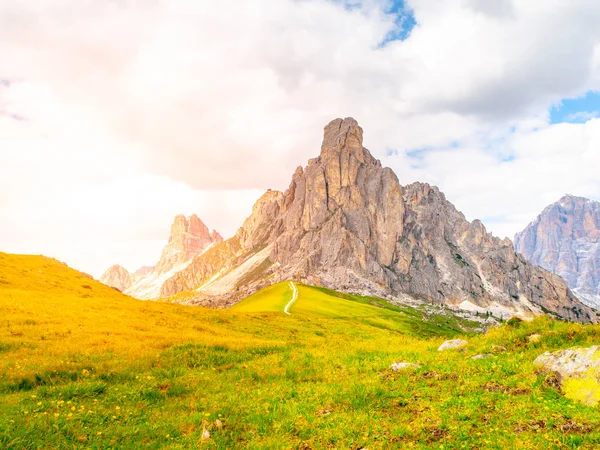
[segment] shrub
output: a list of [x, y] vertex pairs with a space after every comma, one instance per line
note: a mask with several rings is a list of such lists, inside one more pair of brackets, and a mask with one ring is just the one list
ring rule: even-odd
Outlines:
[[518, 317], [514, 316], [507, 321], [507, 325], [514, 328], [518, 328], [522, 325], [523, 321], [523, 320]]

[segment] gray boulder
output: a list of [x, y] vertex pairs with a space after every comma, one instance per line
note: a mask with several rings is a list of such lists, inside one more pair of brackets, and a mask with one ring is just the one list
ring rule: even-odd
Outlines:
[[586, 348], [573, 348], [552, 352], [545, 352], [533, 361], [534, 366], [546, 371], [554, 373], [558, 376], [564, 392], [567, 397], [584, 403], [588, 405], [597, 405], [600, 401], [600, 346], [594, 346]]
[[468, 342], [464, 340], [456, 339], [458, 340], [449, 340], [444, 342], [438, 349], [438, 351], [442, 351], [450, 349], [459, 349], [464, 347], [468, 345]]
[[406, 362], [396, 362], [390, 366], [390, 370], [394, 371], [395, 372], [403, 370], [411, 369], [415, 369], [420, 367], [420, 365], [412, 363]]

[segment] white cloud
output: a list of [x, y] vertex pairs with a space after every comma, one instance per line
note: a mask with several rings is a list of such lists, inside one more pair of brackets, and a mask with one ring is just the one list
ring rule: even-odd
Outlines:
[[565, 120], [569, 122], [580, 121], [587, 121], [594, 118], [600, 117], [600, 111], [581, 111], [579, 112], [571, 113], [566, 116]]
[[[600, 198], [599, 183], [592, 172], [599, 123], [548, 126], [548, 108], [565, 97], [576, 96], [600, 87], [600, 3], [594, 0], [554, 1], [409, 0], [418, 24], [406, 41], [381, 44], [397, 24], [387, 12], [390, 1], [257, 0], [117, 2], [61, 0], [4, 1], [0, 4], [0, 142], [1, 224], [1, 250], [47, 252], [97, 275], [106, 265], [121, 261], [131, 268], [154, 261], [174, 213], [198, 213], [210, 226], [230, 235], [250, 210], [252, 202], [264, 188], [285, 188], [295, 167], [319, 153], [321, 128], [334, 117], [354, 115], [365, 129], [366, 146], [396, 170], [404, 183], [418, 179], [438, 184], [469, 218], [482, 217], [496, 233], [512, 235], [549, 203], [567, 192]], [[407, 150], [423, 149], [419, 161], [406, 155]]]
[[16, 121], [8, 115], [0, 116], [0, 204], [0, 247], [2, 251], [50, 255], [66, 261], [73, 266], [97, 276], [110, 264], [117, 261], [134, 271], [141, 265], [155, 263], [167, 239], [171, 223], [176, 214], [200, 213], [206, 225], [230, 236], [251, 210], [251, 205], [262, 192], [254, 189], [199, 191], [167, 177], [145, 172], [138, 159], [139, 151], [135, 143], [110, 139], [86, 119], [64, 109], [51, 91], [29, 83], [16, 83], [5, 98], [8, 105], [18, 105], [27, 112], [25, 121]]
[[514, 233], [521, 230], [541, 212], [543, 208], [566, 194], [572, 194], [600, 200], [600, 182], [597, 169], [600, 165], [600, 119], [593, 119], [584, 124], [556, 124], [533, 130], [518, 131], [501, 141], [497, 141], [484, 151], [482, 144], [469, 147], [435, 149], [421, 154], [422, 159], [416, 168], [412, 168], [405, 159], [399, 166], [394, 165], [393, 159], [388, 161], [397, 171], [401, 182], [424, 181], [443, 187], [447, 197], [470, 219], [481, 218], [496, 235], [513, 237]]

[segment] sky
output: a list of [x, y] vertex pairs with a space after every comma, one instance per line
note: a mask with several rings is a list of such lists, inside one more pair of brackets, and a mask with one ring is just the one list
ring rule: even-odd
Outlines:
[[227, 237], [235, 233], [264, 189], [286, 189], [296, 168], [319, 154], [323, 127], [336, 117], [355, 117], [364, 130], [365, 146], [397, 175], [402, 185], [421, 180], [438, 186], [469, 221], [478, 218], [498, 237], [513, 237], [550, 204], [567, 193], [600, 200], [600, 4], [595, 0], [409, 0], [403, 2], [380, 0], [3, 0], [0, 4], [0, 251], [50, 255], [97, 277], [114, 262], [131, 270], [157, 262], [175, 214], [198, 214], [207, 225]]

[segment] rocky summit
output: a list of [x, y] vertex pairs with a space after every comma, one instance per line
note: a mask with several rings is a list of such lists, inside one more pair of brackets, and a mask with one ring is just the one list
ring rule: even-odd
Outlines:
[[268, 191], [257, 201], [250, 216], [232, 238], [195, 257], [191, 263], [164, 283], [160, 294], [168, 296], [184, 291], [194, 291], [189, 296], [189, 302], [215, 306], [227, 306], [266, 285], [289, 279], [349, 292], [375, 295], [400, 302], [429, 302], [477, 312], [490, 312], [497, 316], [552, 314], [559, 317], [582, 322], [596, 322], [596, 312], [579, 302], [560, 277], [530, 263], [516, 253], [509, 239], [501, 240], [488, 233], [480, 221], [468, 222], [436, 187], [421, 182], [402, 187], [393, 171], [382, 166], [363, 145], [363, 131], [353, 118], [335, 119], [325, 127], [320, 155], [295, 171], [288, 189], [284, 192]]
[[116, 288], [122, 292], [130, 288], [133, 284], [135, 280], [135, 275], [130, 273], [127, 269], [117, 264], [112, 266], [102, 275], [101, 280], [106, 285]]
[[596, 308], [600, 308], [600, 203], [585, 198], [566, 195], [557, 202], [545, 208], [541, 214], [520, 233], [515, 236], [515, 249], [529, 261], [561, 276], [578, 297], [585, 303]]
[[187, 267], [194, 257], [200, 255], [215, 244], [224, 241], [218, 232], [212, 231], [194, 214], [188, 218], [183, 215], [176, 216], [172, 225], [168, 243], [164, 248], [158, 263], [154, 266], [146, 266], [142, 267], [132, 274], [120, 265], [115, 265], [109, 268], [100, 278], [103, 283], [116, 288], [127, 294], [140, 299], [158, 299], [163, 283], [175, 274]]
[[175, 266], [189, 262], [193, 257], [202, 253], [208, 248], [214, 244], [223, 241], [222, 237], [215, 231], [211, 232], [205, 224], [194, 214], [187, 218], [183, 215], [176, 216], [172, 225], [169, 240], [167, 245], [163, 250], [159, 261], [154, 268], [154, 273], [165, 273], [171, 271]]

